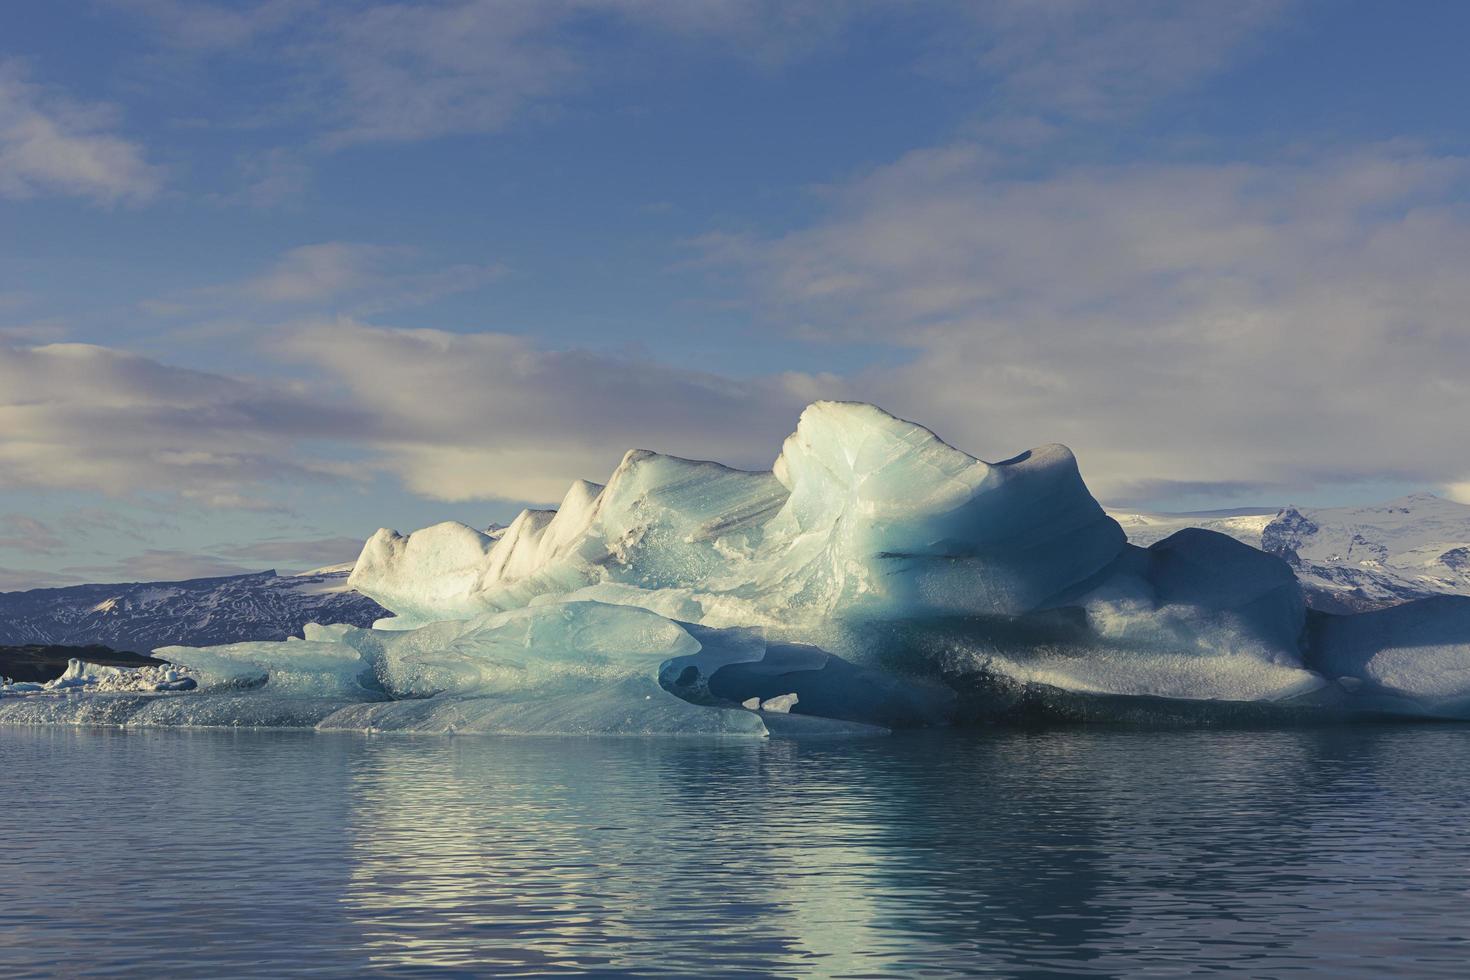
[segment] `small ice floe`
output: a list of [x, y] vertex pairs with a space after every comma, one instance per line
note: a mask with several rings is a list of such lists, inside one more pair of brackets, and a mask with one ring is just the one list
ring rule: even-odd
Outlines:
[[136, 668], [124, 668], [92, 664], [73, 658], [61, 676], [45, 683], [29, 682], [13, 682], [0, 685], [0, 693], [8, 695], [22, 695], [52, 693], [68, 693], [73, 691], [142, 693], [187, 691], [197, 688], [197, 681], [185, 671], [173, 665], [152, 665]]
[[752, 697], [742, 702], [742, 707], [751, 710], [759, 710], [761, 701], [759, 697]]

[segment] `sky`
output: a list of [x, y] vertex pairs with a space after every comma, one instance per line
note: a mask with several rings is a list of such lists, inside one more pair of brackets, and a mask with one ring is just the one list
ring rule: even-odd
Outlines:
[[0, 14], [0, 589], [307, 568], [349, 560], [377, 527], [505, 523], [523, 506], [556, 502], [574, 478], [602, 481], [630, 447], [766, 469], [806, 403], [825, 397], [872, 401], [992, 461], [1050, 441], [1071, 446], [1094, 493], [1108, 505], [1157, 510], [1364, 503], [1424, 489], [1470, 501], [1470, 59], [1470, 5], [1447, 0], [1286, 2], [745, 0], [257, 0], [8, 0]]

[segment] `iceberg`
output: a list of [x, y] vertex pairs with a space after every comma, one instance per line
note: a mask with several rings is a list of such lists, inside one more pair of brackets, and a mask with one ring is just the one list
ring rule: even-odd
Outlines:
[[312, 624], [293, 640], [156, 650], [197, 686], [193, 691], [118, 689], [12, 690], [0, 700], [0, 721], [102, 718], [114, 724], [308, 726], [329, 730], [548, 735], [848, 735], [951, 724], [1087, 720], [1122, 723], [1288, 722], [1393, 716], [1470, 718], [1470, 597], [1451, 597], [1346, 617], [1310, 612], [1288, 563], [1217, 532], [1186, 527], [1144, 548], [1133, 545], [1088, 491], [1071, 450], [1050, 444], [992, 464], [949, 446], [930, 430], [866, 404], [819, 401], [806, 409], [769, 471], [753, 472], [634, 449], [602, 485], [578, 480], [555, 510], [525, 510], [507, 528], [484, 531], [450, 521], [407, 534], [381, 529], [364, 546], [348, 584], [393, 613], [370, 627]]

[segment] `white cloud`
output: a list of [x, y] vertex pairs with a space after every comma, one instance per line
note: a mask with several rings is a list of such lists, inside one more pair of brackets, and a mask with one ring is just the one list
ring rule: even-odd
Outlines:
[[82, 104], [65, 98], [30, 81], [23, 65], [16, 61], [0, 61], [0, 196], [18, 198], [54, 195], [86, 197], [103, 204], [146, 201], [155, 195], [161, 183], [160, 170], [146, 161], [141, 145], [113, 134], [111, 113], [103, 106]]
[[605, 479], [628, 448], [643, 448], [749, 466], [768, 466], [804, 403], [839, 390], [834, 378], [787, 375], [741, 380], [671, 367], [658, 362], [582, 350], [546, 351], [521, 336], [375, 328], [346, 319], [303, 323], [277, 331], [271, 345], [278, 353], [314, 369], [318, 380], [287, 385], [183, 369], [115, 350], [80, 344], [0, 349], [0, 489], [78, 489], [113, 494], [160, 494], [209, 509], [278, 510], [282, 483], [370, 478], [381, 471], [393, 474], [413, 493], [438, 500], [558, 500], [574, 478]]
[[85, 344], [55, 344], [30, 348], [0, 347], [0, 489], [72, 489], [119, 495], [147, 492], [179, 495], [205, 506], [244, 508], [273, 505], [269, 498], [278, 482], [339, 479], [349, 472], [339, 461], [316, 460], [304, 448], [309, 441], [350, 440], [366, 433], [364, 416], [313, 397], [302, 385], [275, 384], [168, 366], [139, 356]]
[[463, 335], [433, 330], [391, 330], [342, 320], [303, 325], [280, 348], [322, 369], [345, 386], [355, 405], [375, 416], [373, 444], [385, 464], [415, 493], [437, 499], [559, 500], [573, 479], [604, 480], [627, 449], [642, 448], [742, 465], [768, 466], [804, 404], [836, 386], [833, 380], [792, 375], [741, 380], [676, 369], [660, 363], [581, 350], [547, 351], [518, 336], [495, 333]]
[[1169, 480], [1227, 488], [1380, 479], [1442, 484], [1464, 475], [1464, 410], [1470, 403], [1470, 285], [1461, 268], [1470, 248], [1466, 160], [1392, 144], [1262, 164], [1086, 167], [1025, 181], [996, 175], [983, 152], [962, 146], [917, 153], [835, 191], [830, 214], [814, 225], [774, 240], [720, 239], [714, 256], [747, 265], [775, 320], [813, 325], [813, 334], [892, 344], [911, 352], [908, 364], [853, 380], [853, 391], [938, 427], [960, 444], [995, 457], [1045, 441], [1065, 441], [1079, 451], [1085, 472], [1107, 495], [1155, 493]]
[[[198, 503], [231, 508], [273, 507], [272, 482], [392, 472], [413, 492], [436, 499], [556, 499], [572, 478], [603, 479], [625, 449], [639, 447], [754, 466], [767, 465], [803, 404], [817, 397], [863, 397], [930, 424], [957, 445], [993, 459], [1049, 440], [1072, 444], [1098, 491], [1110, 498], [1267, 488], [1273, 501], [1305, 484], [1394, 479], [1444, 486], [1464, 481], [1462, 422], [1470, 374], [1469, 287], [1459, 259], [1470, 252], [1470, 213], [1461, 201], [1470, 163], [1394, 144], [1252, 164], [1079, 167], [1028, 180], [997, 174], [984, 151], [959, 144], [916, 153], [832, 191], [824, 219], [777, 239], [723, 238], [716, 258], [747, 266], [771, 316], [838, 341], [888, 345], [899, 352], [886, 367], [847, 378], [791, 375], [737, 379], [601, 352], [545, 350], [520, 335], [384, 329], [345, 319], [308, 322], [278, 331], [272, 346], [327, 381], [288, 385], [189, 371], [86, 344], [0, 349], [0, 485], [171, 492]], [[233, 295], [332, 303], [382, 275], [377, 248], [330, 244], [292, 252]], [[302, 452], [319, 441], [338, 448], [329, 464]]]

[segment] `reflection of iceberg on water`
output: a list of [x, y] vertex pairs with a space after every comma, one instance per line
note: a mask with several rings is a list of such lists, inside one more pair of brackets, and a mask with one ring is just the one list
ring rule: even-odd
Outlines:
[[199, 683], [190, 693], [72, 689], [0, 699], [0, 720], [209, 725], [314, 726], [324, 729], [567, 734], [845, 734], [894, 728], [993, 721], [1269, 722], [1381, 715], [1470, 718], [1470, 598], [1446, 597], [1347, 618], [1307, 614], [1297, 581], [1285, 562], [1214, 532], [1186, 529], [1145, 549], [1132, 546], [1087, 490], [1069, 449], [1048, 445], [995, 465], [971, 458], [920, 427], [863, 404], [821, 402], [808, 407], [770, 472], [748, 472], [641, 451], [629, 452], [604, 487], [578, 481], [556, 511], [527, 511], [494, 535], [449, 522], [404, 536], [384, 529], [366, 543], [350, 583], [396, 614], [371, 629], [311, 625], [301, 640], [158, 651]]

